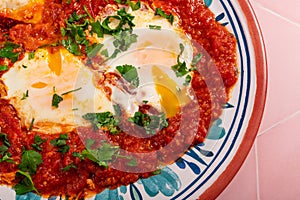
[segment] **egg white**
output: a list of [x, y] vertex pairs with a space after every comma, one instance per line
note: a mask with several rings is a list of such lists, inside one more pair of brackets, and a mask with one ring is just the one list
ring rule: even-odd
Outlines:
[[[186, 47], [180, 59], [187, 61], [187, 67], [191, 63], [193, 52], [193, 48], [188, 38], [183, 32], [178, 25], [177, 17], [172, 25], [165, 19], [155, 15], [153, 10], [144, 5], [143, 8], [136, 11], [127, 10], [135, 17], [133, 21], [135, 25], [133, 33], [138, 35], [138, 41], [132, 44], [128, 51], [122, 53], [116, 58], [108, 61], [100, 66], [98, 70], [91, 70], [77, 57], [73, 55], [63, 48], [59, 52], [61, 59], [61, 70], [59, 74], [49, 67], [49, 57], [51, 54], [45, 49], [37, 49], [34, 59], [29, 60], [27, 53], [22, 60], [15, 63], [14, 67], [4, 74], [2, 79], [7, 88], [7, 94], [6, 99], [9, 99], [18, 112], [23, 125], [29, 128], [34, 118], [33, 130], [36, 130], [47, 133], [55, 133], [68, 132], [79, 126], [89, 126], [90, 124], [82, 118], [82, 115], [91, 112], [105, 112], [107, 111], [114, 112], [112, 104], [119, 104], [126, 109], [131, 116], [138, 110], [138, 105], [141, 105], [143, 101], [147, 101], [158, 110], [165, 111], [161, 103], [162, 99], [167, 97], [163, 94], [159, 94], [154, 80], [160, 74], [152, 74], [152, 67], [158, 67], [166, 73], [176, 84], [176, 88], [171, 84], [162, 81], [160, 84], [172, 91], [180, 90], [183, 86], [184, 78], [178, 78], [170, 67], [177, 63], [177, 57], [180, 51], [179, 45], [182, 44]], [[98, 72], [104, 69], [108, 71], [116, 71], [116, 66], [128, 64], [135, 66], [138, 70], [140, 83], [139, 87], [135, 89], [134, 94], [126, 93], [117, 86], [111, 85], [112, 93], [112, 98], [109, 100], [103, 90], [94, 82]], [[103, 43], [111, 55], [114, 49], [112, 36], [106, 36], [100, 39], [93, 35], [93, 40]], [[75, 89], [79, 89], [78, 91], [62, 96], [64, 100], [60, 103], [58, 108], [53, 107], [51, 103], [54, 93], [60, 95]], [[149, 25], [161, 26], [162, 30], [153, 30], [149, 29]], [[28, 90], [28, 98], [22, 99], [24, 95]], [[176, 98], [183, 101], [180, 96], [176, 94]], [[172, 105], [172, 98], [170, 102]]]

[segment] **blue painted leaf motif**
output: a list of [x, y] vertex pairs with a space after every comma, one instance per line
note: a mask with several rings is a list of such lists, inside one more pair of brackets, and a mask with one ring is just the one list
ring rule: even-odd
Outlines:
[[195, 149], [197, 149], [200, 153], [206, 157], [210, 157], [214, 156], [214, 153], [211, 151], [201, 149], [199, 146], [196, 146]]
[[216, 17], [216, 21], [220, 21], [226, 16], [224, 15], [226, 14], [222, 13], [220, 14]]
[[171, 196], [177, 191], [181, 188], [182, 185], [180, 180], [177, 174], [167, 167], [165, 167], [165, 168], [161, 170], [161, 174], [156, 175], [146, 179], [141, 179], [141, 184], [143, 184], [143, 186], [147, 194], [151, 197], [157, 196], [160, 191], [164, 196]]
[[204, 0], [205, 5], [208, 7], [211, 5], [212, 1], [213, 0]]
[[198, 154], [197, 155], [193, 149], [190, 149], [186, 154], [190, 156], [202, 164], [206, 166], [207, 166], [207, 163], [201, 158], [200, 158]]
[[220, 118], [218, 119], [214, 122], [212, 126], [209, 130], [209, 132], [206, 138], [209, 139], [214, 140], [218, 140], [224, 137], [226, 133], [224, 128], [219, 126], [222, 124], [222, 120]]
[[96, 195], [95, 200], [112, 200], [110, 199], [119, 200], [124, 200], [124, 199], [120, 194], [119, 196], [118, 189], [112, 190], [107, 189], [105, 190], [99, 194]]
[[133, 184], [130, 184], [130, 195], [132, 199], [133, 200], [141, 200], [143, 199], [141, 194], [137, 187]]
[[[234, 108], [234, 106], [229, 103], [227, 103], [223, 106], [224, 109]], [[226, 26], [228, 24], [228, 22], [225, 23], [224, 24], [227, 24], [223, 26]], [[223, 25], [223, 24], [222, 25]]]
[[120, 188], [119, 188], [121, 193], [125, 194], [127, 191], [127, 187], [125, 186], [120, 186]]
[[57, 200], [58, 197], [56, 196], [52, 196], [47, 199], [49, 200]]
[[180, 159], [176, 161], [176, 164], [179, 168], [184, 169], [186, 168], [186, 164], [188, 165], [193, 172], [193, 173], [198, 174], [202, 173], [201, 172], [200, 168], [199, 167], [199, 166], [194, 163], [188, 161], [183, 158], [180, 158]]
[[16, 200], [41, 200], [41, 197], [35, 194], [30, 192], [31, 193], [29, 193], [22, 195], [18, 195], [16, 196]]
[[230, 22], [226, 22], [221, 24], [223, 26], [227, 26], [229, 23]]

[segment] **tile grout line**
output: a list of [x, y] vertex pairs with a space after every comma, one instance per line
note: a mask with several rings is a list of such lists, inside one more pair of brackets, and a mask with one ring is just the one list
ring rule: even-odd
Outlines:
[[260, 3], [256, 1], [254, 1], [259, 7], [272, 14], [288, 22], [289, 23], [290, 23], [300, 28], [300, 24], [283, 16], [281, 15], [277, 12], [268, 8], [267, 8]]
[[275, 123], [271, 126], [264, 130], [258, 133], [257, 137], [264, 135], [265, 133], [281, 124], [285, 123], [286, 122], [300, 114], [300, 110], [297, 111], [289, 116]]
[[255, 164], [256, 168], [256, 186], [257, 200], [260, 200], [260, 187], [259, 178], [259, 174], [258, 159], [258, 152], [257, 141], [257, 137], [256, 140], [254, 144], [254, 148], [255, 158], [256, 166]]

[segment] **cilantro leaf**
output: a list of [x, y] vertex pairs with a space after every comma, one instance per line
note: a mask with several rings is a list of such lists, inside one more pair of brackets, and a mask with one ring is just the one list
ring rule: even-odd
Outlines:
[[117, 66], [116, 68], [120, 74], [121, 74], [123, 78], [135, 87], [138, 87], [139, 85], [139, 79], [138, 75], [137, 70], [134, 66], [130, 65], [125, 64], [127, 65]]
[[192, 61], [191, 66], [194, 66], [195, 67], [201, 59], [203, 55], [204, 54], [200, 53], [196, 55], [195, 55]]
[[167, 15], [161, 8], [156, 8], [155, 15], [158, 15], [164, 18], [168, 19], [168, 20], [172, 25], [174, 21], [174, 16], [171, 14]]
[[27, 89], [25, 93], [23, 93], [23, 98], [22, 96], [21, 100], [24, 100], [29, 97], [29, 91]]
[[68, 165], [63, 168], [62, 169], [63, 172], [66, 172], [70, 170], [71, 168], [76, 169], [77, 169], [77, 166], [73, 163], [72, 163]]
[[14, 186], [15, 191], [17, 195], [21, 195], [29, 192], [34, 191], [39, 194], [38, 190], [35, 187], [31, 177], [29, 173], [19, 170], [18, 169], [17, 174], [24, 176], [24, 179], [19, 183]]
[[162, 27], [161, 26], [153, 25], [149, 25], [149, 29], [156, 30], [161, 30]]
[[102, 146], [94, 150], [86, 148], [88, 149], [82, 151], [82, 156], [98, 164], [99, 166], [108, 167], [108, 162], [112, 161], [114, 157], [118, 157], [119, 153], [119, 146], [114, 146], [108, 143], [104, 142], [102, 142]]
[[3, 162], [13, 163], [15, 162], [11, 159], [11, 155], [8, 151], [9, 146], [10, 148], [10, 143], [8, 139], [6, 134], [0, 133], [0, 141], [4, 142], [2, 143], [4, 144], [0, 146], [0, 155], [2, 155], [2, 158], [0, 158], [0, 163]]
[[29, 172], [30, 175], [35, 174], [36, 171], [38, 166], [39, 165], [43, 162], [41, 154], [33, 150], [25, 150], [22, 155], [21, 164], [18, 166], [21, 171], [25, 172]]
[[15, 52], [15, 48], [16, 49], [20, 47], [18, 44], [10, 43], [12, 42], [7, 42], [7, 44], [6, 42], [2, 48], [0, 48], [0, 58], [6, 58], [10, 59], [13, 63], [16, 62], [19, 58], [20, 52]]
[[60, 134], [59, 138], [54, 139], [50, 141], [50, 144], [59, 148], [58, 151], [59, 152], [61, 152], [63, 154], [67, 153], [69, 151], [70, 147], [71, 146], [67, 145], [67, 140], [69, 140], [68, 134]]
[[43, 149], [40, 147], [41, 144], [47, 141], [47, 139], [42, 139], [39, 135], [35, 135], [34, 140], [34, 142], [31, 146], [36, 149], [40, 151]]
[[0, 71], [4, 71], [8, 70], [8, 66], [6, 65], [0, 65]]
[[53, 93], [52, 102], [52, 107], [58, 108], [59, 107], [59, 103], [63, 101], [63, 97], [60, 96], [55, 93], [54, 95]]
[[141, 5], [141, 4], [140, 0], [137, 1], [139, 2], [135, 3], [134, 3], [129, 0], [127, 0], [127, 4], [130, 6], [133, 11], [140, 9]]
[[116, 134], [120, 132], [120, 131], [117, 126], [118, 126], [119, 121], [116, 119], [115, 118], [111, 112], [103, 112], [101, 113], [88, 113], [82, 116], [85, 120], [90, 121], [92, 125], [92, 127], [94, 131], [101, 128], [105, 131], [109, 131], [112, 134]]
[[139, 112], [135, 112], [134, 116], [129, 118], [128, 121], [133, 123], [139, 126], [144, 128], [147, 134], [155, 134], [156, 132], [157, 131], [168, 126], [168, 123], [164, 113], [162, 113], [156, 116], [157, 115], [151, 115], [137, 111]]

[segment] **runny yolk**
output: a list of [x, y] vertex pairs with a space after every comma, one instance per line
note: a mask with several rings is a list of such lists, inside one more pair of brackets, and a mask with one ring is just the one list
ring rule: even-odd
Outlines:
[[52, 72], [56, 74], [58, 76], [60, 76], [62, 68], [62, 60], [60, 50], [53, 52], [52, 53], [49, 49], [48, 58], [48, 66]]
[[178, 86], [176, 82], [172, 79], [162, 70], [158, 67], [153, 65], [152, 70], [152, 74], [155, 85], [156, 91], [159, 97], [160, 101], [160, 103], [165, 112], [167, 118], [174, 116], [179, 112], [180, 112], [180, 107], [184, 105], [190, 101], [190, 99], [187, 95], [185, 91], [186, 90], [178, 91]]

